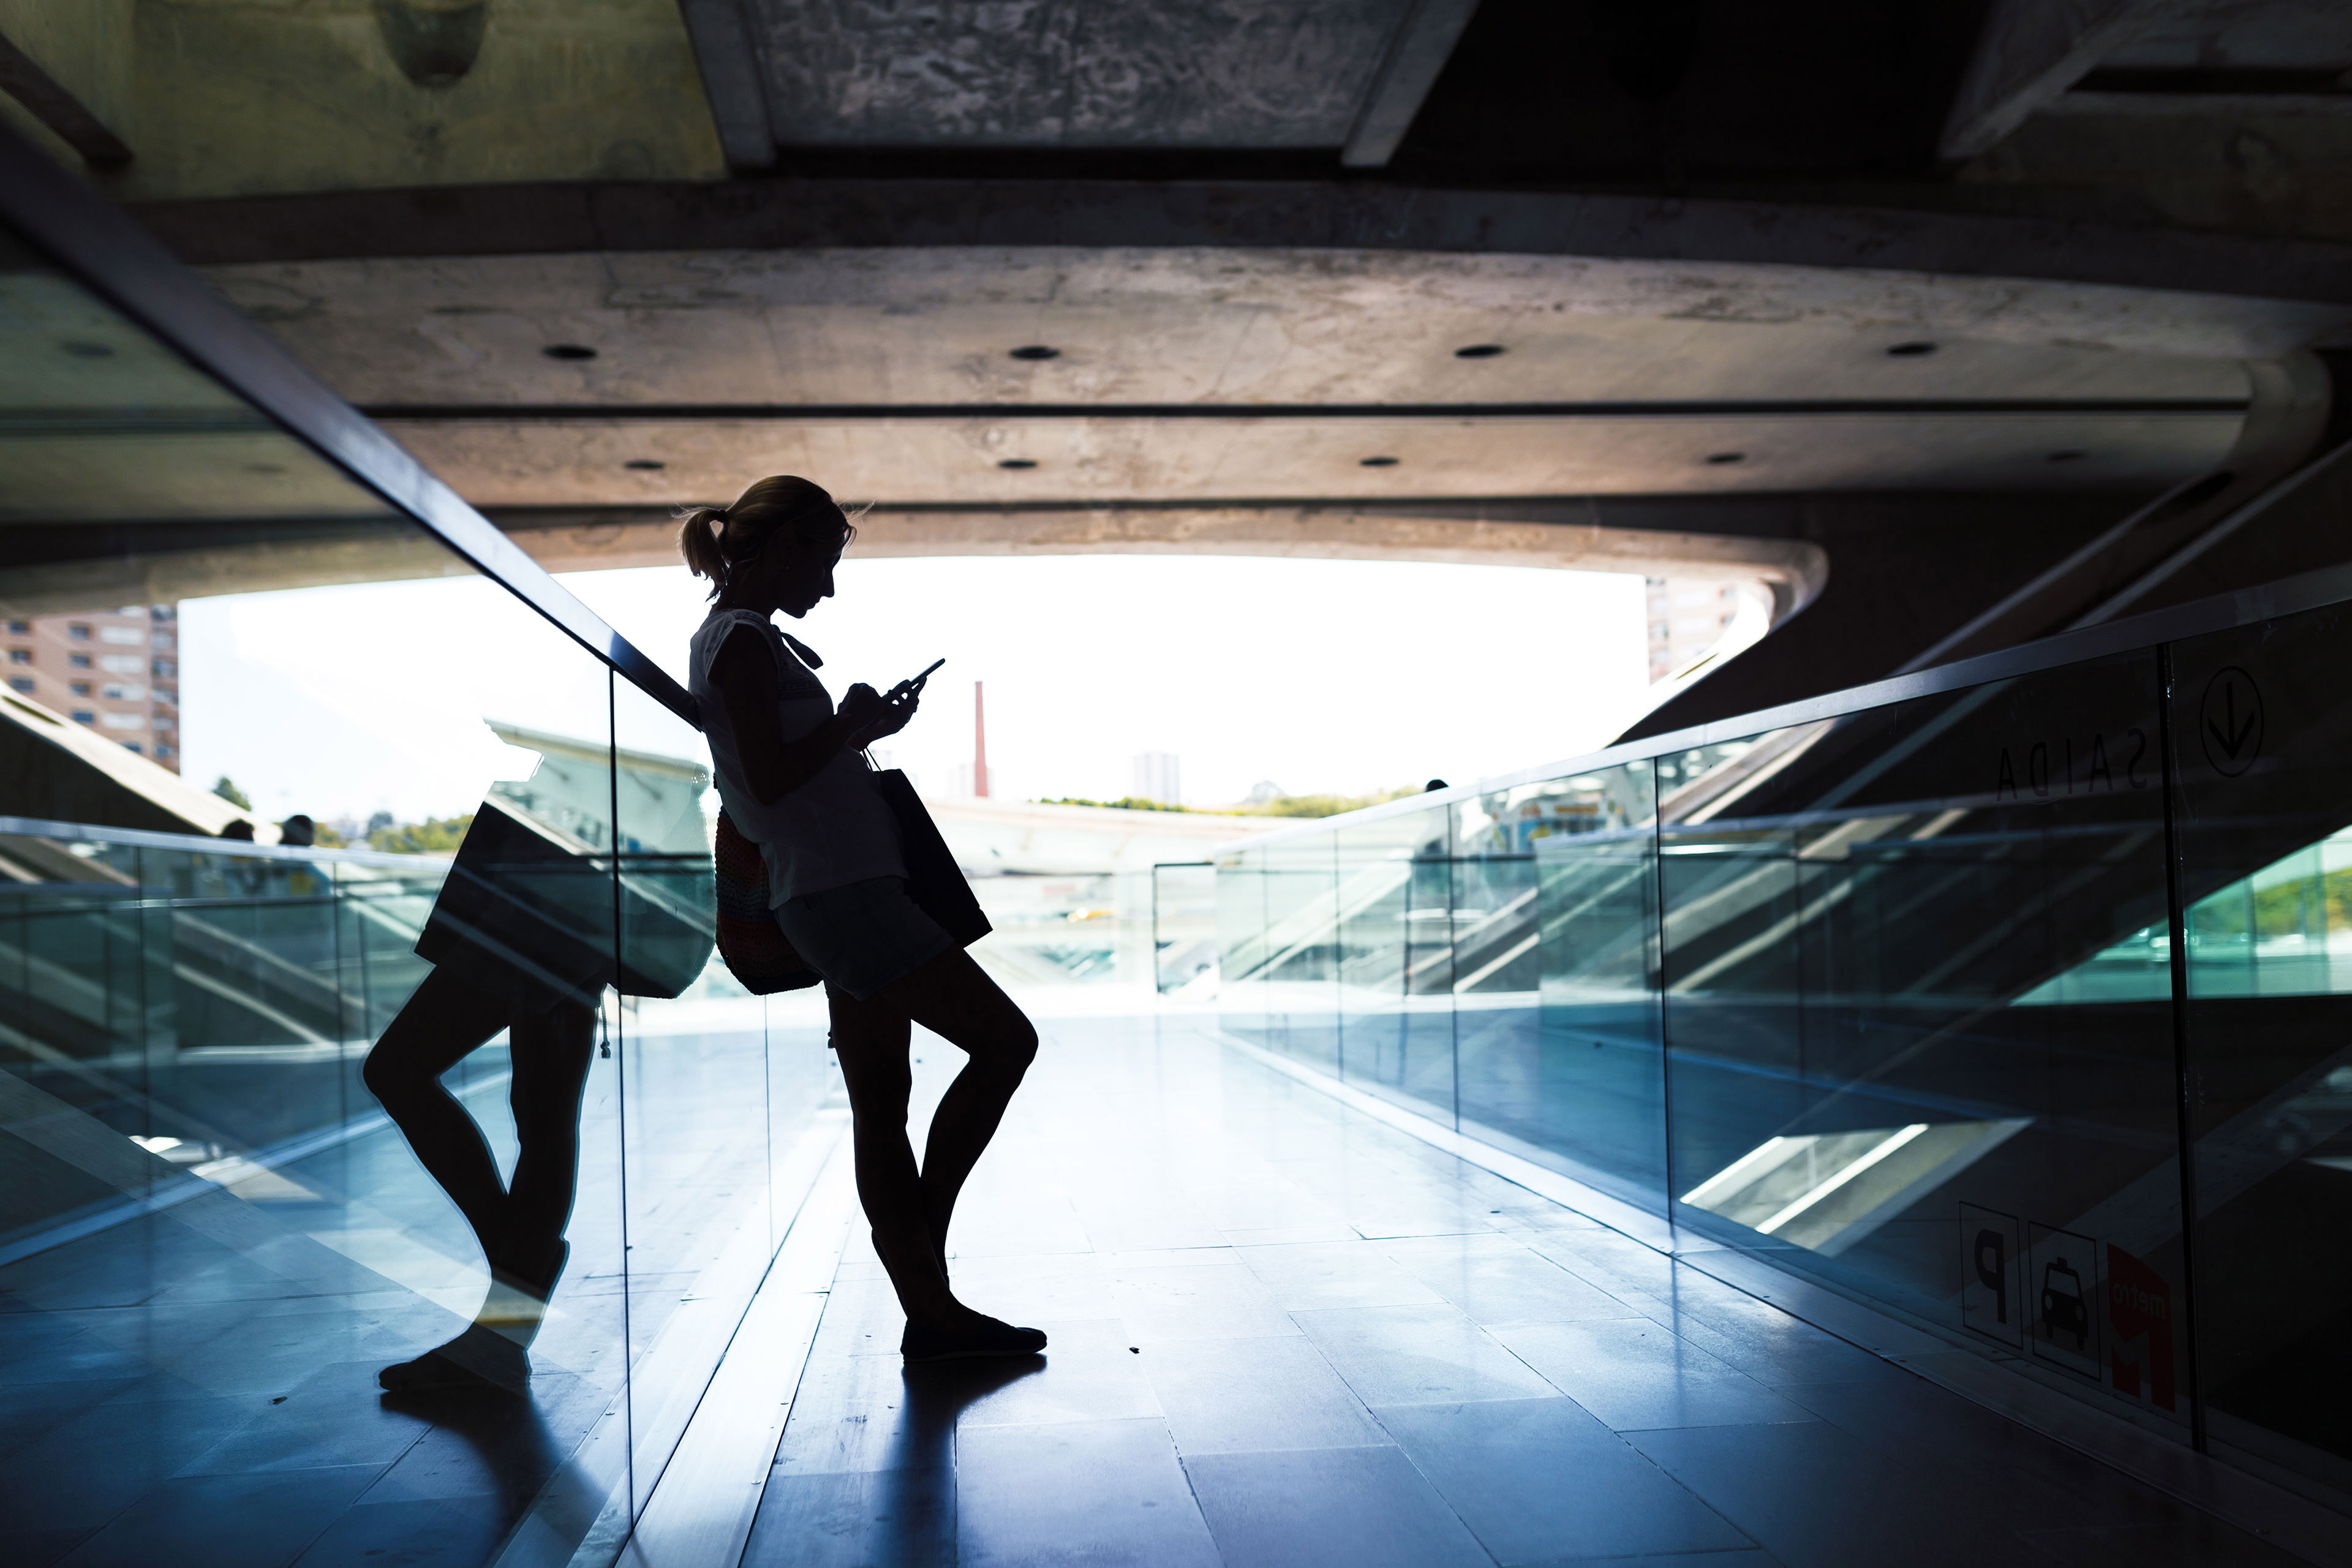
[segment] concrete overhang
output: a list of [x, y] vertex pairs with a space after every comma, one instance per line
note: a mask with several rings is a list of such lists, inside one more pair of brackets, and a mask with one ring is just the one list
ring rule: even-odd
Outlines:
[[[1507, 562], [1767, 581], [1783, 615], [1807, 601], [1822, 576], [1822, 546], [1742, 521], [1777, 498], [1842, 496], [1901, 529], [1905, 497], [2143, 498], [2221, 462], [2241, 438], [2266, 363], [2352, 331], [2343, 248], [1882, 212], [1360, 185], [787, 180], [469, 188], [162, 204], [139, 210], [218, 288], [551, 566], [668, 563], [673, 507], [729, 498], [761, 472], [805, 472], [849, 500], [877, 500], [863, 548], [887, 554], [1180, 551]], [[272, 544], [267, 575], [285, 583], [441, 571], [429, 549], [328, 528]], [[231, 584], [257, 561], [219, 549], [148, 557], [155, 587]], [[1671, 522], [1643, 505], [1600, 521], [1590, 508], [1622, 497], [1679, 500]], [[121, 462], [77, 465], [91, 482], [154, 467], [123, 444]]]
[[1720, 267], [1770, 265], [1836, 270], [1861, 268], [1937, 279], [2057, 282], [2341, 308], [2352, 302], [2352, 246], [2328, 241], [1792, 200], [1747, 200], [1541, 191], [1430, 188], [1377, 181], [783, 177], [733, 182], [583, 180], [131, 202], [129, 209], [191, 265], [329, 259], [694, 251], [1001, 247], [1090, 249], [1350, 250], [1567, 257]]
[[[1767, 584], [1777, 614], [1784, 616], [1810, 601], [1827, 579], [1827, 555], [1810, 541], [1766, 534], [1712, 533], [1605, 521], [1590, 500], [1517, 504], [1499, 518], [1476, 502], [1385, 508], [1341, 503], [1316, 505], [998, 508], [877, 506], [861, 514], [854, 553], [862, 558], [1043, 554], [1178, 554], [1370, 560], [1624, 573]], [[678, 523], [667, 510], [495, 511], [491, 517], [541, 563], [558, 572], [675, 565]]]
[[373, 258], [215, 264], [211, 280], [480, 506], [576, 506], [724, 500], [760, 472], [805, 472], [845, 497], [934, 505], [1148, 504], [1862, 490], [2148, 491], [2217, 462], [2236, 438], [2251, 395], [2244, 362], [2285, 354], [2352, 328], [2346, 304], [2068, 280], [1914, 274], [1884, 268], [1405, 249], [910, 245]]

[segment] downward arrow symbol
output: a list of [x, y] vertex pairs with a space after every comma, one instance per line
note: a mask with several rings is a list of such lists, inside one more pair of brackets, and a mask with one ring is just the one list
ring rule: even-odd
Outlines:
[[2258, 723], [2258, 715], [2250, 714], [2241, 725], [2235, 711], [2235, 682], [2224, 688], [2226, 710], [2224, 721], [2226, 728], [2209, 720], [2207, 725], [2209, 732], [2219, 745], [2227, 758], [2234, 761]]

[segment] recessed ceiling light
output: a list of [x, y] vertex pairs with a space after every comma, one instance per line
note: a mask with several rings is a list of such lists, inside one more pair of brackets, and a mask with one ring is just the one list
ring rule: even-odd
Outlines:
[[1459, 348], [1454, 351], [1455, 357], [1465, 359], [1482, 359], [1498, 356], [1507, 352], [1504, 346], [1493, 343], [1478, 343]]
[[1938, 345], [1933, 342], [1924, 341], [1908, 341], [1892, 345], [1885, 351], [1890, 357], [1919, 357], [1928, 355], [1937, 352]]
[[545, 356], [561, 361], [580, 362], [597, 358], [597, 352], [594, 348], [576, 343], [555, 343], [544, 347], [542, 352]]
[[1030, 344], [1010, 350], [1010, 356], [1017, 360], [1034, 362], [1049, 361], [1059, 357], [1060, 353], [1057, 349], [1041, 344]]
[[1393, 456], [1373, 456], [1360, 459], [1360, 466], [1370, 468], [1381, 468], [1397, 466], [1401, 460]]
[[646, 471], [659, 471], [666, 468], [666, 462], [662, 460], [642, 458], [627, 460], [624, 466], [626, 469]]
[[2049, 453], [2045, 460], [2055, 463], [2070, 462], [2084, 459], [2087, 455], [2085, 451], [2079, 449], [2063, 449]]
[[1746, 453], [1738, 451], [1729, 451], [1709, 454], [1705, 460], [1709, 465], [1728, 465], [1740, 463], [1745, 460]]
[[1038, 466], [1034, 460], [1016, 458], [1001, 459], [997, 466], [1002, 469], [1019, 470], [1033, 469]]

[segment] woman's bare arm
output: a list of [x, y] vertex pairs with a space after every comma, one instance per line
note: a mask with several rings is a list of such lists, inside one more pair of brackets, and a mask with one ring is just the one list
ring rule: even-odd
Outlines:
[[912, 713], [913, 702], [889, 703], [861, 682], [845, 693], [837, 712], [806, 736], [790, 742], [782, 739], [778, 713], [778, 689], [773, 652], [755, 629], [740, 625], [728, 636], [711, 667], [710, 679], [725, 703], [747, 784], [761, 802], [771, 803], [800, 788], [845, 750], [856, 750], [902, 727]]

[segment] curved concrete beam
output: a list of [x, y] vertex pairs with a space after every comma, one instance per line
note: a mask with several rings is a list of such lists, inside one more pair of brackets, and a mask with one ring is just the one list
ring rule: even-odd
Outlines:
[[[954, 419], [541, 421], [384, 419], [387, 431], [481, 508], [612, 505], [643, 498], [724, 503], [760, 473], [805, 473], [841, 497], [928, 504], [1181, 503], [1212, 510], [1229, 503], [1342, 501], [1367, 506], [1425, 497], [1964, 491], [2024, 493], [2164, 488], [2221, 459], [2242, 423], [2236, 412], [1959, 416], [1914, 412], [1834, 416], [1427, 417], [1416, 419], [1027, 419], [1007, 415]], [[2084, 461], [2052, 463], [2059, 450], [2094, 454]]]
[[[1828, 556], [1819, 545], [1804, 540], [1716, 534], [1580, 523], [1399, 514], [1335, 506], [1193, 509], [1111, 507], [1043, 510], [877, 507], [863, 514], [854, 552], [867, 558], [1043, 554], [1202, 554], [1398, 561], [1614, 573], [1768, 584], [1778, 621], [1810, 603], [1828, 579]], [[552, 572], [676, 565], [677, 523], [669, 514], [509, 511], [491, 515], [529, 552]]]
[[[1579, 522], [1482, 518], [1476, 506], [1429, 507], [1425, 515], [1389, 514], [1341, 506], [1272, 506], [1258, 508], [876, 508], [863, 514], [856, 552], [866, 557], [1113, 553], [1179, 553], [1404, 561], [1619, 573], [1765, 584], [1779, 621], [1811, 602], [1827, 579], [1827, 554], [1810, 541]], [[214, 541], [176, 548], [168, 524], [107, 540], [110, 552], [11, 569], [0, 609], [25, 616], [125, 602], [165, 602], [219, 595], [474, 574], [470, 565], [417, 530], [341, 521], [286, 525], [248, 542]], [[677, 520], [668, 509], [524, 509], [488, 515], [538, 564], [553, 573], [677, 566]], [[1566, 502], [1546, 510], [1589, 515], [1590, 503]]]
[[[2328, 242], [1822, 205], [1548, 193], [1433, 190], [1358, 183], [783, 179], [751, 183], [626, 182], [486, 185], [136, 204], [131, 210], [187, 261], [201, 265], [339, 258], [840, 248], [1035, 247], [1407, 252], [1569, 257], [1670, 264], [1669, 273], [1738, 266], [1849, 270], [1938, 279], [2011, 279], [2343, 307], [2352, 300], [2352, 247]], [[1705, 270], [1689, 280], [1701, 301], [1716, 289]]]
[[[1166, 247], [1126, 243], [1097, 250], [1059, 244], [567, 252], [523, 256], [403, 255], [207, 266], [205, 279], [360, 404], [611, 403], [1433, 403], [1728, 396], [1899, 397], [1968, 377], [1981, 396], [2039, 380], [2045, 393], [2165, 396], [2216, 375], [2178, 363], [2124, 372], [2119, 353], [2200, 361], [2267, 358], [2352, 331], [2352, 247], [2344, 250], [2336, 300], [2258, 296], [2252, 273], [2239, 292], [1903, 268], [1899, 257], [1863, 254], [1835, 264], [1778, 260], [1687, 261], [1572, 251], [1467, 254], [1444, 248]], [[1885, 349], [1909, 337], [1943, 342], [1933, 360], [1885, 360]], [[1511, 348], [1494, 359], [1453, 362], [1455, 347], [1486, 341]], [[1050, 362], [1007, 361], [1010, 347], [1043, 342], [1061, 352]], [[542, 357], [558, 341], [600, 350], [594, 361]], [[1962, 365], [1953, 351], [1963, 342], [2001, 358]], [[1723, 367], [1695, 381], [1690, 365]]]

